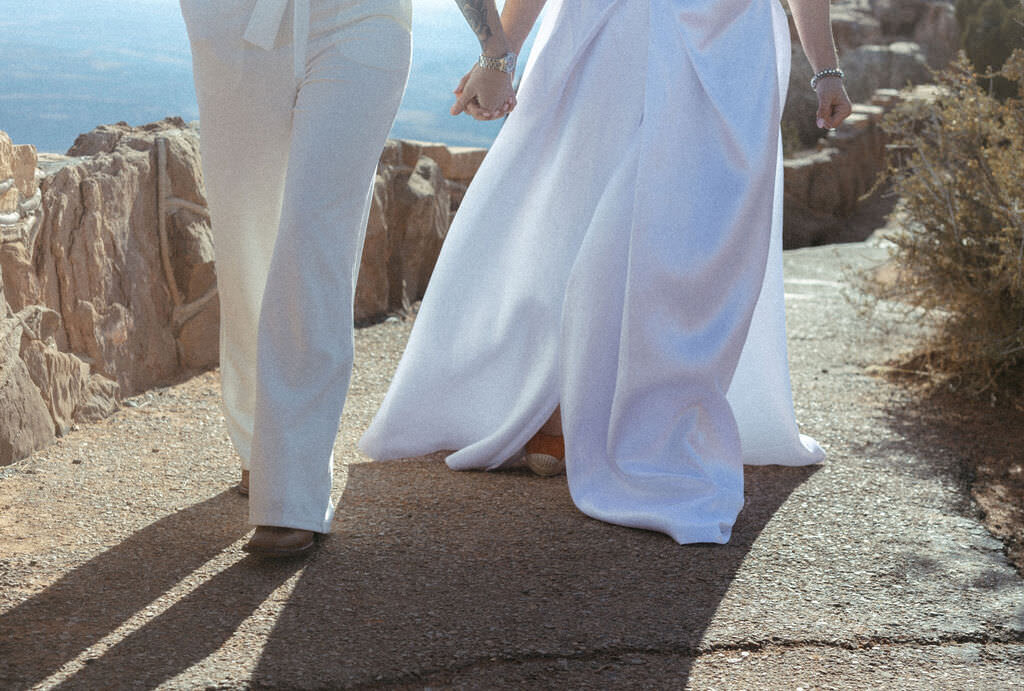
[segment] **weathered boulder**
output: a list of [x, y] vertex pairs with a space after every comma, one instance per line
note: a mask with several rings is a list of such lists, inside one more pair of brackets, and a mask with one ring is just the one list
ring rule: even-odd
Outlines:
[[886, 45], [863, 45], [843, 56], [843, 68], [847, 75], [846, 82], [848, 92], [854, 102], [867, 101], [878, 88], [902, 88], [909, 85], [925, 83], [931, 81], [931, 73], [926, 58], [920, 45], [912, 42], [897, 41]]
[[59, 314], [40, 306], [30, 306], [15, 314], [3, 303], [6, 313], [0, 320], [0, 465], [7, 464], [49, 444], [55, 437], [64, 435], [75, 422], [94, 421], [110, 415], [118, 409], [120, 400], [119, 389], [116, 383], [102, 376], [90, 373], [89, 365], [72, 354], [61, 352], [56, 346], [52, 336], [60, 324]]
[[872, 13], [878, 20], [885, 35], [894, 36], [909, 36], [913, 31], [918, 18], [921, 14], [925, 5], [929, 4], [928, 0], [870, 0], [870, 8]]
[[[881, 43], [883, 39], [883, 35], [881, 23], [878, 19], [864, 3], [856, 0], [850, 1], [846, 1], [833, 3], [831, 9], [832, 28], [838, 52], [842, 55], [861, 45]], [[791, 30], [791, 34], [795, 39], [796, 35], [795, 30]]]
[[388, 262], [391, 252], [389, 225], [386, 211], [388, 207], [391, 193], [391, 179], [393, 169], [381, 164], [375, 177], [372, 198], [355, 297], [354, 317], [357, 322], [369, 320], [392, 311], [390, 300], [390, 286], [388, 274]]
[[[378, 170], [357, 289], [355, 317], [357, 321], [365, 321], [385, 314], [402, 312], [423, 295], [453, 213], [450, 187], [440, 164], [426, 154], [421, 154], [411, 167], [405, 164], [405, 152], [416, 150], [419, 143], [389, 142]], [[457, 157], [439, 157], [448, 161], [451, 169], [459, 173]], [[439, 145], [422, 145], [423, 148], [443, 146]]]
[[53, 337], [60, 325], [60, 317], [56, 312], [39, 306], [30, 306], [18, 314], [23, 326], [20, 356], [27, 368], [46, 405], [58, 436], [67, 433], [73, 422], [93, 421], [112, 414], [119, 408], [119, 388], [115, 382], [98, 374], [91, 374], [89, 366], [75, 355], [59, 351]]
[[42, 218], [31, 253], [38, 286], [35, 294], [24, 296], [21, 303], [44, 305], [59, 313], [63, 320], [54, 337], [59, 349], [76, 353], [92, 365], [94, 371], [117, 381], [124, 396], [180, 378], [184, 370], [213, 366], [217, 362], [216, 339], [179, 338], [190, 321], [197, 318], [211, 320], [209, 312], [217, 309], [213, 279], [213, 254], [208, 223], [196, 222], [205, 213], [198, 153], [198, 133], [179, 119], [170, 119], [135, 129], [123, 123], [99, 128], [79, 137], [67, 156], [42, 182]]
[[440, 165], [426, 156], [422, 156], [407, 179], [397, 184], [388, 215], [391, 234], [391, 253], [388, 263], [388, 271], [391, 306], [405, 308], [423, 296], [450, 222], [451, 205]]
[[44, 399], [34, 382], [27, 365], [21, 358], [22, 338], [25, 328], [21, 319], [10, 311], [6, 303], [0, 303], [3, 312], [0, 318], [0, 466], [22, 458], [52, 442], [55, 437], [55, 427]]
[[92, 372], [88, 363], [58, 347], [56, 338], [63, 333], [61, 315], [37, 303], [42, 292], [34, 256], [43, 216], [39, 180], [43, 177], [37, 170], [38, 159], [33, 146], [13, 146], [5, 133], [0, 132], [0, 182], [6, 191], [6, 212], [0, 220], [0, 465], [12, 462], [50, 443], [55, 436], [64, 434], [74, 422], [98, 419], [112, 413], [119, 405], [120, 391], [115, 382]]
[[417, 166], [424, 156], [437, 163], [441, 173], [446, 181], [468, 184], [475, 175], [487, 152], [484, 148], [458, 146], [449, 146], [444, 144], [411, 140], [390, 140], [381, 161], [387, 165], [400, 165], [411, 169]]
[[936, 70], [946, 67], [956, 55], [960, 48], [960, 28], [956, 17], [955, 4], [948, 2], [937, 1], [927, 3], [909, 38], [923, 47], [929, 66]]
[[22, 224], [31, 214], [38, 202], [38, 188], [35, 177], [36, 159], [36, 149], [29, 145], [14, 145], [6, 133], [0, 131], [0, 226], [4, 239], [24, 230]]
[[899, 101], [900, 95], [896, 90], [882, 89], [874, 94], [870, 104], [855, 104], [853, 114], [836, 130], [823, 139], [817, 149], [799, 152], [784, 160], [784, 248], [793, 248], [834, 242], [843, 236], [847, 218], [855, 212], [862, 199], [873, 187], [886, 165], [885, 151], [886, 137], [880, 126], [883, 115]]
[[21, 310], [23, 295], [34, 287], [30, 270], [26, 272], [25, 267], [30, 264], [30, 256], [26, 248], [30, 244], [38, 221], [41, 196], [36, 175], [37, 155], [34, 147], [27, 145], [14, 146], [7, 134], [0, 130], [0, 272], [3, 276], [3, 286], [14, 311]]
[[959, 30], [955, 12], [955, 4], [946, 0], [870, 0], [870, 12], [878, 22], [883, 35], [893, 40], [910, 40], [919, 44], [930, 65], [936, 68], [944, 67], [956, 53], [959, 43]]

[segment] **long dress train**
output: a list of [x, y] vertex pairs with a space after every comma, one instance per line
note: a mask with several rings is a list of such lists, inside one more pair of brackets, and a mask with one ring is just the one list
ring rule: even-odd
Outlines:
[[451, 227], [408, 344], [384, 403], [359, 445], [371, 458], [390, 459], [455, 449], [446, 462], [454, 469], [495, 469], [509, 462], [556, 408], [561, 404], [570, 492], [580, 510], [603, 521], [666, 532], [679, 542], [726, 542], [742, 503], [742, 463], [818, 463], [824, 454], [814, 441], [799, 434], [794, 420], [786, 355], [781, 263], [781, 159], [779, 124], [789, 66], [788, 27], [776, 0], [563, 0], [550, 3], [520, 87], [520, 102], [490, 150]]

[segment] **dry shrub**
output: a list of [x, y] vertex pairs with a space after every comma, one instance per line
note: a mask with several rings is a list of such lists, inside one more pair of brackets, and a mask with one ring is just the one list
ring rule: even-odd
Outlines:
[[[963, 54], [946, 71], [936, 74], [938, 86], [935, 99], [910, 99], [888, 116], [884, 125], [893, 143], [891, 174], [897, 192], [904, 201], [909, 220], [906, 229], [890, 236], [899, 270], [893, 283], [876, 289], [878, 297], [895, 298], [918, 308], [917, 313], [938, 325], [926, 346], [928, 366], [943, 371], [949, 382], [971, 395], [983, 394], [1019, 404], [1024, 400], [1024, 106], [1019, 96], [999, 101], [980, 86], [969, 61]], [[999, 72], [1018, 87], [1024, 78], [1024, 51], [1015, 51]]]
[[[1024, 48], [1024, 31], [1020, 26], [1024, 19], [1024, 5], [1018, 0], [956, 0], [956, 15], [961, 31], [961, 46], [977, 71], [987, 72], [1003, 64], [1015, 48]], [[1019, 93], [1009, 80], [1000, 77], [985, 81], [997, 97], [1004, 98]]]

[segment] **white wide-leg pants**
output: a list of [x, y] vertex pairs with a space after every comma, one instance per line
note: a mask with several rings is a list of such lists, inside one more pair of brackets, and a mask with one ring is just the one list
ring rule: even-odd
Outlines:
[[334, 510], [331, 501], [332, 451], [353, 365], [353, 301], [375, 167], [405, 89], [411, 49], [409, 0], [180, 0], [191, 43], [200, 116], [203, 169], [215, 243], [221, 313], [220, 355], [224, 412], [229, 433], [245, 467], [251, 469], [250, 522], [328, 533]]

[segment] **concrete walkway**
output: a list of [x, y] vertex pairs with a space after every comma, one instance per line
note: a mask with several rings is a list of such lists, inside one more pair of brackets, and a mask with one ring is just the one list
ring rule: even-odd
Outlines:
[[246, 534], [244, 499], [228, 489], [237, 472], [218, 412], [216, 373], [139, 397], [113, 419], [75, 431], [58, 444], [0, 473], [0, 687], [7, 688], [249, 688], [837, 688], [1024, 689], [1024, 584], [979, 520], [966, 495], [958, 458], [946, 435], [909, 413], [907, 392], [869, 373], [910, 335], [898, 323], [887, 333], [869, 327], [848, 299], [844, 266], [863, 267], [882, 260], [886, 252], [867, 244], [787, 252], [787, 288], [795, 396], [802, 427], [827, 446], [829, 461], [817, 468], [750, 468], [747, 503], [728, 546], [678, 546], [665, 536], [595, 522], [573, 508], [563, 479], [539, 479], [523, 473], [453, 473], [435, 459], [374, 465], [351, 450], [380, 400], [408, 332], [408, 324], [387, 323], [358, 332], [357, 372], [337, 447], [339, 507], [333, 534], [308, 562], [263, 564], [239, 551]]

